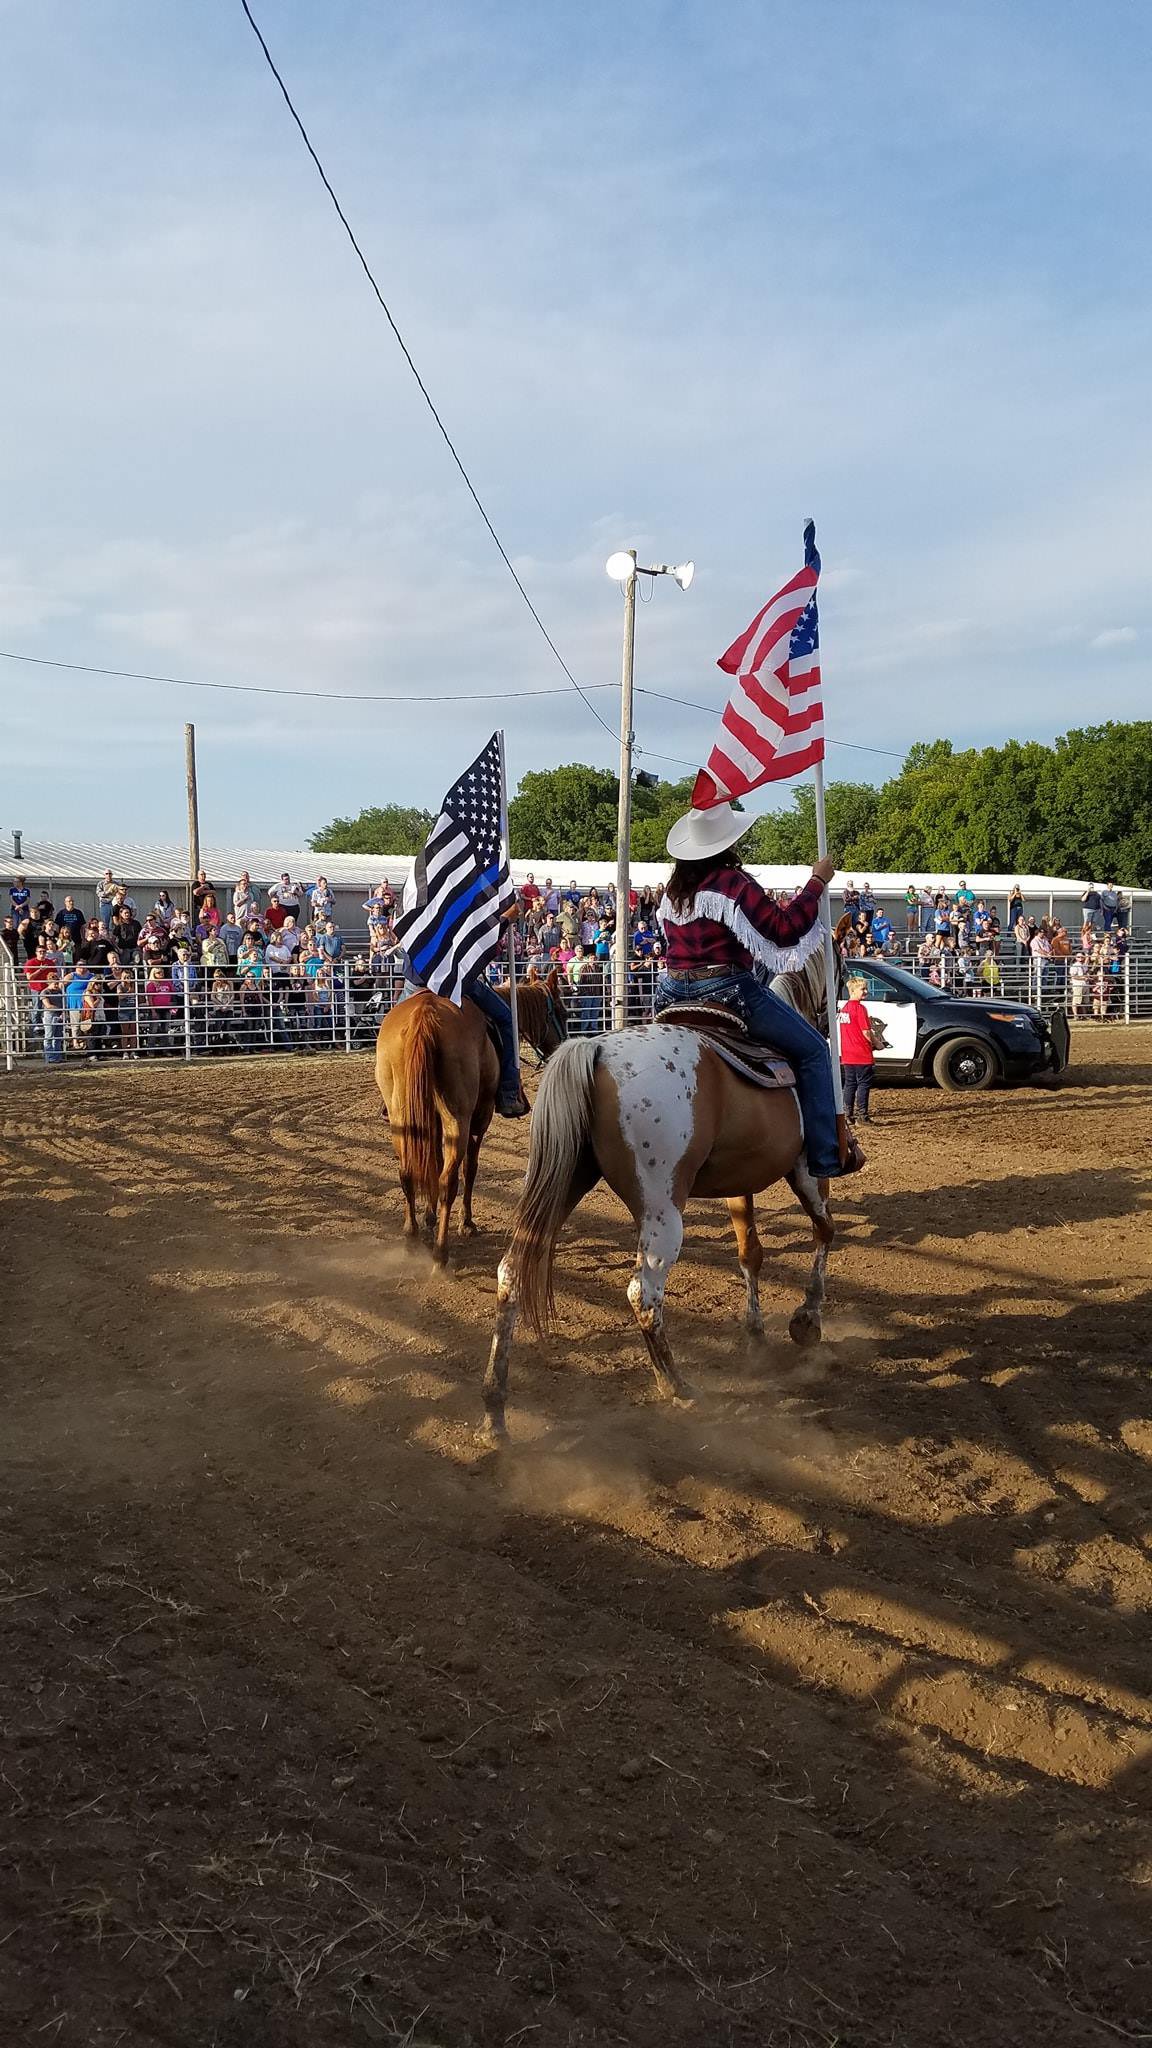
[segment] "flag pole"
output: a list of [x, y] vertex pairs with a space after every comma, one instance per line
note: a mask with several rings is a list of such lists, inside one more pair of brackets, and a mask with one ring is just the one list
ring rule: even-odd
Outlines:
[[[838, 1015], [839, 971], [832, 926], [829, 882], [822, 891], [820, 913], [824, 936], [827, 1032], [832, 1070], [834, 1104], [838, 1118], [843, 1119], [844, 1108]], [[814, 789], [818, 859], [825, 859], [828, 849], [822, 752], [814, 767]], [[819, 573], [819, 558], [816, 554], [815, 522], [810, 517], [804, 524], [805, 561], [814, 556]]]
[[[821, 893], [820, 914], [824, 935], [826, 994], [826, 1010], [835, 1107], [838, 1116], [844, 1114], [844, 1106], [837, 1007], [838, 987], [838, 964], [831, 920], [830, 889], [829, 883]], [[823, 762], [818, 760], [814, 768], [814, 779], [818, 858], [824, 859], [828, 850], [823, 773]]]
[[[507, 927], [506, 938], [509, 987], [509, 1007], [511, 1013], [513, 1054], [518, 1068], [520, 1064], [520, 1043], [516, 973], [515, 932], [516, 919], [510, 919]], [[501, 833], [504, 856], [508, 862], [510, 876], [510, 849], [505, 751], [505, 736], [502, 728], [498, 733], [500, 772]]]

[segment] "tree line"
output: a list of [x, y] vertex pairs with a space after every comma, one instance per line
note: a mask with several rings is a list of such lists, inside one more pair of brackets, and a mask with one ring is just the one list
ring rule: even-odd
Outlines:
[[[1152, 720], [1084, 727], [1045, 743], [1009, 741], [998, 747], [958, 750], [947, 739], [913, 744], [898, 773], [882, 784], [831, 781], [825, 785], [830, 849], [841, 867], [885, 871], [1049, 873], [1152, 887]], [[609, 771], [578, 763], [526, 773], [508, 807], [512, 857], [554, 864], [615, 858], [618, 779]], [[411, 853], [420, 849], [435, 819], [425, 810], [388, 803], [333, 822], [308, 842], [314, 852]], [[790, 805], [752, 821], [743, 844], [747, 861], [801, 865], [816, 853], [814, 797], [810, 781], [793, 786]], [[674, 782], [647, 780], [633, 788], [632, 858], [663, 861], [668, 826], [690, 803], [694, 775]]]

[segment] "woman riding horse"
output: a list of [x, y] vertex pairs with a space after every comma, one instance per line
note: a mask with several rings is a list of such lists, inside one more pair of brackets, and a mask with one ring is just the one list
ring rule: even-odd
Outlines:
[[691, 810], [678, 820], [668, 835], [667, 850], [675, 865], [657, 913], [666, 943], [666, 970], [657, 982], [655, 1011], [678, 1002], [715, 1002], [733, 1010], [744, 1021], [751, 1036], [780, 1050], [792, 1064], [802, 1114], [809, 1171], [820, 1181], [856, 1171], [865, 1163], [861, 1147], [836, 1115], [828, 1044], [810, 1025], [766, 986], [756, 970], [773, 974], [799, 966], [820, 943], [820, 896], [836, 870], [832, 859], [819, 859], [803, 889], [786, 905], [775, 905], [739, 862], [739, 816], [728, 803], [706, 811]]

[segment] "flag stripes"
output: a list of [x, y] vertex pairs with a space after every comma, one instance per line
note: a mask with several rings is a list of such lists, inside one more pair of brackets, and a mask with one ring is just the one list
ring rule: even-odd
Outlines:
[[766, 781], [792, 778], [824, 758], [823, 711], [816, 596], [820, 567], [813, 531], [805, 529], [805, 567], [768, 601], [744, 632], [720, 658], [718, 667], [737, 678], [705, 767], [700, 770], [693, 791], [693, 808], [706, 809], [743, 795]]
[[407, 882], [396, 933], [406, 953], [412, 978], [459, 1004], [465, 980], [485, 964], [500, 942], [502, 914], [516, 899], [509, 872], [502, 794], [502, 735], [496, 734], [444, 798], [441, 812]]

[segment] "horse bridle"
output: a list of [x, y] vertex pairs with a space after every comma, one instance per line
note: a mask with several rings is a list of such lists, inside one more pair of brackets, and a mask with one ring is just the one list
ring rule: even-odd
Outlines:
[[[541, 988], [546, 1000], [547, 1013], [562, 1044], [568, 1039], [568, 1026], [567, 1013], [558, 1006], [552, 993], [542, 981], [536, 985]], [[536, 1070], [541, 1071], [549, 1056], [534, 1046], [532, 1049], [536, 1058]]]

